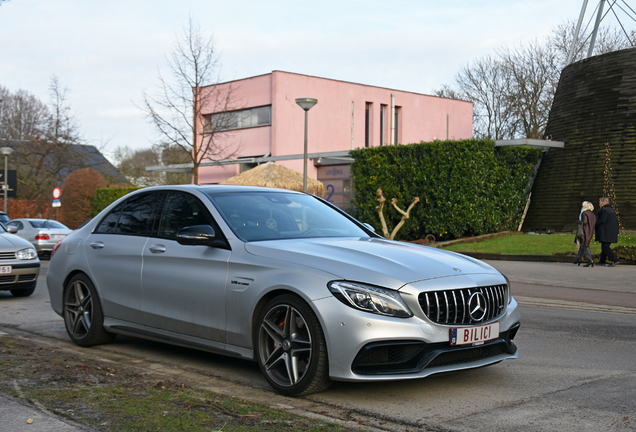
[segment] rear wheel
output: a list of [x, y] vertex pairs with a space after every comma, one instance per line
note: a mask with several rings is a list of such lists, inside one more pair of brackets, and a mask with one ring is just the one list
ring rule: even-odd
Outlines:
[[103, 314], [100, 302], [93, 284], [87, 276], [83, 274], [78, 274], [71, 279], [67, 284], [64, 291], [64, 310], [63, 314], [67, 332], [73, 342], [80, 346], [86, 347], [110, 342], [114, 339], [115, 335], [106, 331], [103, 326]]
[[270, 301], [263, 310], [258, 321], [256, 348], [259, 365], [267, 380], [277, 392], [290, 396], [295, 396], [325, 391], [331, 384], [328, 371], [328, 362], [325, 338], [319, 322], [313, 311], [304, 301], [293, 295], [282, 295]]

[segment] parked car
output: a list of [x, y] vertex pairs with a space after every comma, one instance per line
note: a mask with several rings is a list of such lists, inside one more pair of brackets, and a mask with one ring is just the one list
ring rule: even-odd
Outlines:
[[[31, 243], [11, 233], [0, 223], [0, 291], [10, 291], [13, 296], [20, 297], [30, 296], [35, 290], [40, 267], [40, 262], [35, 249]], [[16, 228], [8, 228], [12, 231]]]
[[322, 391], [333, 381], [378, 381], [424, 377], [432, 374], [491, 365], [520, 355], [513, 341], [521, 322], [508, 280], [492, 266], [460, 254], [409, 243], [386, 240], [338, 208], [315, 196], [286, 190], [239, 186], [181, 186], [148, 187], [119, 199], [86, 224], [63, 239], [53, 250], [47, 281], [52, 309], [64, 318], [69, 338], [82, 347], [111, 342], [116, 334], [130, 335], [257, 361], [269, 384], [284, 395], [299, 395]]
[[73, 231], [58, 221], [48, 219], [20, 218], [11, 220], [6, 225], [7, 227], [14, 226], [17, 230], [16, 234], [32, 243], [36, 250], [39, 256], [49, 255], [55, 245]]
[[0, 223], [6, 226], [7, 223], [11, 220], [9, 216], [3, 211], [0, 211]]

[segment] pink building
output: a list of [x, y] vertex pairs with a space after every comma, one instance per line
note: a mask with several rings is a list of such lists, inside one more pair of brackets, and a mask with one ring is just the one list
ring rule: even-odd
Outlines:
[[[346, 184], [340, 181], [329, 187], [329, 180], [347, 179], [350, 174], [345, 152], [355, 148], [450, 139], [472, 138], [472, 103], [426, 95], [280, 71], [206, 87], [206, 91], [225, 91], [230, 88], [233, 94], [234, 105], [240, 109], [233, 111], [232, 131], [217, 134], [240, 160], [233, 164], [200, 167], [199, 184], [217, 183], [235, 175], [261, 161], [272, 160], [302, 173], [304, 144], [304, 110], [294, 102], [299, 97], [317, 98], [318, 103], [309, 110], [308, 131], [308, 152], [311, 158], [308, 165], [308, 176], [322, 180], [333, 195], [346, 193]], [[212, 106], [203, 106], [201, 123], [208, 124], [217, 110]]]

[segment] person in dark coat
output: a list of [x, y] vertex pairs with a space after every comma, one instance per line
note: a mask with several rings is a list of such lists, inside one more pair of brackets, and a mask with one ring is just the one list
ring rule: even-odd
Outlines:
[[609, 198], [607, 197], [602, 197], [599, 201], [600, 208], [597, 214], [596, 227], [596, 241], [601, 242], [601, 252], [599, 261], [599, 265], [606, 265], [606, 259], [610, 260], [609, 266], [612, 267], [620, 262], [610, 247], [611, 243], [618, 243], [619, 225], [618, 219], [614, 210], [610, 205]]
[[594, 207], [592, 203], [588, 201], [584, 201], [582, 204], [581, 212], [579, 216], [576, 240], [579, 245], [579, 248], [576, 261], [574, 263], [578, 265], [582, 262], [584, 253], [589, 262], [584, 266], [587, 267], [594, 266], [593, 258], [591, 253], [590, 244], [596, 225], [596, 215], [593, 213]]

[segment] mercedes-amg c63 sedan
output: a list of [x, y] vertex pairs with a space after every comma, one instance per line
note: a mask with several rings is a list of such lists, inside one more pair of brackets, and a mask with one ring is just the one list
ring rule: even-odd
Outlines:
[[520, 325], [518, 309], [507, 279], [493, 267], [466, 256], [429, 247], [383, 239], [369, 227], [318, 197], [286, 190], [238, 186], [187, 186], [148, 187], [123, 197], [56, 245], [48, 270], [47, 283], [53, 309], [64, 318], [70, 339], [82, 347], [109, 342], [120, 333], [257, 361], [270, 386], [284, 395], [299, 395], [322, 391], [333, 381], [375, 381], [418, 378], [437, 373], [479, 367], [519, 356], [513, 339]]

